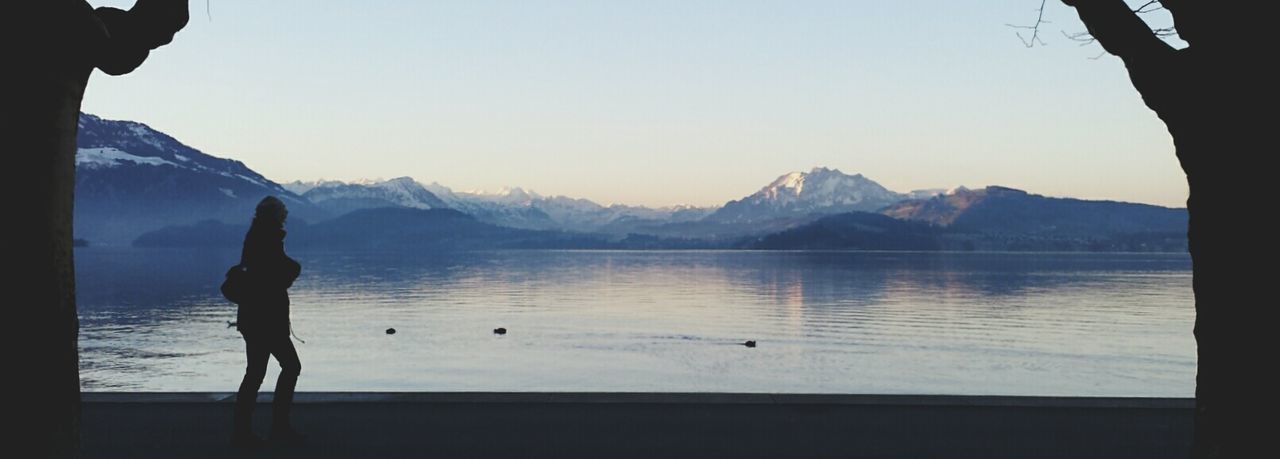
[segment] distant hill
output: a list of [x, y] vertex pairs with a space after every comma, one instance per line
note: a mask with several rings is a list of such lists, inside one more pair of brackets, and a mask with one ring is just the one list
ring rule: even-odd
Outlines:
[[815, 250], [915, 250], [922, 251], [945, 249], [944, 229], [925, 223], [900, 220], [878, 214], [862, 212], [850, 212], [820, 218], [814, 222], [748, 241], [743, 244], [746, 248], [760, 249]]
[[1189, 216], [1185, 209], [1109, 201], [1093, 201], [1068, 198], [1051, 198], [1011, 188], [993, 186], [978, 190], [960, 189], [925, 200], [904, 201], [881, 210], [883, 214], [899, 219], [925, 222], [959, 231], [1036, 236], [1097, 238], [1146, 233], [1175, 233], [1185, 236]]
[[125, 245], [145, 232], [167, 226], [213, 219], [231, 222], [250, 220], [258, 200], [267, 195], [279, 196], [289, 206], [292, 218], [303, 220], [317, 220], [329, 216], [326, 212], [247, 167], [241, 162], [207, 155], [141, 123], [107, 120], [81, 113], [77, 140], [75, 204], [75, 236], [96, 245]]
[[[534, 248], [609, 248], [617, 246], [602, 237], [565, 232], [524, 230], [502, 227], [481, 222], [470, 216], [451, 209], [378, 208], [357, 210], [337, 218], [315, 224], [287, 225], [286, 245], [291, 249], [314, 250], [456, 250]], [[247, 224], [227, 224], [216, 221], [205, 221], [192, 225], [173, 226], [144, 234], [134, 242], [133, 246], [150, 248], [169, 247], [208, 247], [239, 248], [248, 228]]]
[[926, 200], [907, 200], [882, 209], [878, 215], [857, 212], [824, 217], [813, 222], [757, 239], [747, 245], [754, 248], [780, 249], [977, 250], [1022, 251], [1143, 251], [1186, 252], [1187, 210], [1138, 204], [1046, 197], [1004, 187], [988, 187], [980, 190], [959, 189]]
[[608, 243], [601, 237], [555, 231], [540, 231], [509, 228], [481, 222], [469, 215], [450, 209], [438, 209], [424, 210], [404, 208], [382, 208], [355, 211], [335, 219], [310, 226], [307, 232], [294, 241], [293, 247], [308, 249], [326, 249], [337, 248], [371, 250], [460, 249], [522, 248], [604, 248]]

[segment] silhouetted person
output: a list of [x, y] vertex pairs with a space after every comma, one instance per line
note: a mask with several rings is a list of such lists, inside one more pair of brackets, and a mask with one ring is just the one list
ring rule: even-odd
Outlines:
[[251, 296], [238, 307], [237, 327], [245, 340], [247, 362], [245, 374], [236, 398], [232, 443], [239, 447], [258, 447], [263, 441], [251, 432], [251, 421], [258, 391], [265, 376], [269, 357], [274, 355], [282, 370], [276, 383], [270, 440], [289, 443], [300, 441], [304, 437], [292, 429], [290, 414], [295, 385], [301, 369], [301, 364], [290, 337], [289, 300], [287, 290], [300, 273], [300, 265], [285, 254], [283, 242], [286, 233], [283, 227], [287, 214], [286, 206], [277, 198], [268, 196], [257, 205], [253, 222], [245, 237], [240, 265], [246, 267], [253, 286]]

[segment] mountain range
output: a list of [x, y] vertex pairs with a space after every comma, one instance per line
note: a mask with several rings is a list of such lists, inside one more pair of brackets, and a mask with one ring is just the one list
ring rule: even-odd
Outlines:
[[[241, 162], [207, 155], [143, 124], [129, 121], [112, 121], [81, 114], [77, 157], [76, 236], [97, 245], [181, 246], [237, 244], [258, 200], [267, 195], [279, 196], [290, 208], [291, 246], [390, 247], [407, 244], [436, 248], [733, 248], [800, 249], [807, 248], [1013, 250], [1185, 250], [1186, 210], [1138, 204], [1045, 197], [1005, 187], [936, 189], [897, 193], [862, 175], [822, 167], [784, 174], [754, 193], [716, 207], [675, 206], [659, 208], [599, 204], [586, 199], [545, 195], [513, 186], [494, 193], [457, 191], [436, 182], [424, 184], [408, 176], [385, 180], [289, 182], [281, 185], [255, 172]], [[342, 235], [368, 238], [366, 242], [340, 241]]]
[[387, 180], [290, 182], [282, 186], [337, 214], [357, 209], [393, 206], [423, 209], [453, 209], [473, 216], [483, 222], [515, 228], [527, 229], [619, 233], [616, 228], [624, 222], [665, 223], [700, 219], [715, 210], [686, 206], [655, 208], [620, 205], [605, 206], [586, 199], [543, 195], [517, 187], [505, 188], [493, 193], [455, 191], [439, 183], [421, 184], [408, 176]]

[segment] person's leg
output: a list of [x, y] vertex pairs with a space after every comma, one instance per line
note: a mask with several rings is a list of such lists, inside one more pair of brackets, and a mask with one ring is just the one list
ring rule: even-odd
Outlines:
[[265, 376], [269, 355], [269, 349], [261, 337], [250, 335], [244, 335], [246, 350], [247, 363], [244, 377], [238, 391], [235, 406], [233, 432], [233, 439], [245, 439], [252, 438], [251, 423], [253, 410], [255, 405], [258, 391]]
[[274, 395], [273, 408], [272, 436], [278, 438], [284, 436], [290, 438], [297, 437], [291, 426], [291, 410], [295, 386], [301, 370], [301, 364], [294, 345], [288, 336], [273, 339], [273, 346], [271, 352], [276, 358], [281, 367], [281, 371], [276, 386]]

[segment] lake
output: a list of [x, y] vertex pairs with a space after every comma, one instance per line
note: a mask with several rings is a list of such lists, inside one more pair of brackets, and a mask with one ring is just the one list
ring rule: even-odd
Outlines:
[[[1196, 368], [1190, 259], [1186, 254], [958, 253], [702, 251], [495, 251], [439, 254], [391, 253], [289, 253], [303, 264], [303, 273], [291, 290], [293, 329], [306, 344], [296, 343], [303, 365], [299, 391], [618, 391], [1040, 395], [1191, 397]], [[88, 391], [235, 391], [244, 370], [243, 341], [229, 323], [236, 311], [217, 291], [226, 268], [238, 261], [239, 251], [94, 248], [76, 249], [82, 387]], [[273, 362], [262, 390], [271, 391], [278, 366]], [[755, 349], [740, 344], [754, 339]]]

